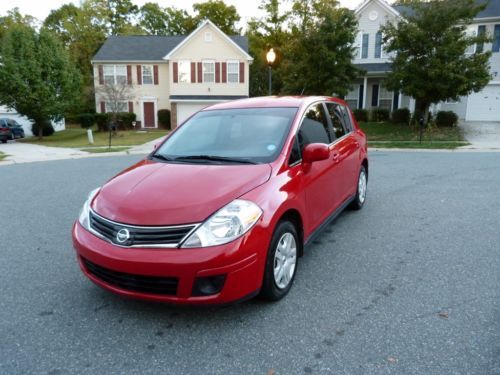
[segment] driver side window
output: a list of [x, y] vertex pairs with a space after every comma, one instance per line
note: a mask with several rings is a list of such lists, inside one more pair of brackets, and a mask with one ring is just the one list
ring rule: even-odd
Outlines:
[[328, 121], [325, 113], [323, 103], [317, 103], [308, 108], [305, 114], [297, 135], [290, 158], [289, 163], [290, 165], [300, 161], [302, 152], [305, 146], [311, 143], [320, 143], [329, 144], [332, 142], [328, 128]]

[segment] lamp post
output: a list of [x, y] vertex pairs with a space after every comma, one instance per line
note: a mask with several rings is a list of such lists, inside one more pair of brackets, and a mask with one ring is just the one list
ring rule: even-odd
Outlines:
[[266, 55], [266, 59], [268, 64], [269, 86], [269, 96], [273, 95], [272, 94], [272, 65], [274, 62], [276, 58], [276, 54], [273, 49], [274, 48], [270, 48]]

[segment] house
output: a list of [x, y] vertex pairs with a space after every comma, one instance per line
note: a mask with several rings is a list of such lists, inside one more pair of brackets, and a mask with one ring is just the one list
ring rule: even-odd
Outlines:
[[[0, 118], [9, 118], [14, 120], [23, 127], [26, 136], [30, 136], [34, 134], [32, 134], [32, 126], [33, 122], [26, 117], [20, 114], [4, 105], [0, 105]], [[64, 118], [59, 121], [51, 121], [55, 131], [60, 131], [65, 129], [65, 122]]]
[[[380, 29], [388, 21], [394, 21], [411, 11], [408, 6], [400, 5], [391, 5], [383, 0], [365, 0], [355, 11], [358, 21], [357, 53], [353, 61], [356, 66], [366, 71], [365, 75], [357, 80], [346, 98], [351, 108], [360, 108], [369, 109], [375, 107], [380, 107], [392, 110], [405, 107], [413, 112], [415, 108], [415, 100], [400, 93], [388, 91], [384, 86], [384, 79], [391, 69], [390, 58], [384, 51]], [[481, 46], [477, 44], [466, 53], [473, 53], [479, 48], [493, 51], [490, 61], [492, 79], [482, 91], [461, 98], [457, 101], [448, 101], [437, 104], [433, 109], [440, 110], [454, 111], [460, 118], [469, 121], [500, 121], [500, 0], [490, 0], [486, 8], [478, 14], [473, 23], [467, 27], [469, 33], [482, 33], [486, 32], [493, 36], [493, 43], [487, 43]], [[482, 2], [486, 0], [476, 0]]]
[[233, 36], [229, 37], [210, 21], [206, 20], [188, 36], [113, 36], [109, 37], [93, 58], [96, 111], [102, 113], [111, 111], [112, 104], [107, 101], [101, 90], [105, 85], [122, 84], [130, 85], [129, 98], [120, 102], [120, 111], [134, 112], [138, 123], [143, 128], [158, 128], [157, 112], [161, 109], [171, 109], [171, 121], [173, 128], [204, 107], [219, 102], [249, 97], [249, 64], [254, 60], [248, 53], [248, 42], [245, 36]]

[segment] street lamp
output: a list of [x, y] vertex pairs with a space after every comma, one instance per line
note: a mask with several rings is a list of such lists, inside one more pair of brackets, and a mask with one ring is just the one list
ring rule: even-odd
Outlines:
[[273, 95], [272, 94], [272, 65], [274, 62], [276, 58], [276, 54], [273, 49], [272, 47], [267, 53], [266, 55], [266, 59], [268, 63], [269, 70], [269, 96]]

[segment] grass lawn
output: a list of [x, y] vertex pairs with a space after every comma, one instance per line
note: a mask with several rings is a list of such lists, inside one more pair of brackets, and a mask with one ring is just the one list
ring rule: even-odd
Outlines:
[[[45, 137], [41, 140], [36, 137], [30, 137], [17, 141], [55, 147], [67, 147], [78, 148], [100, 146], [107, 146], [109, 141], [109, 133], [93, 131], [94, 141], [92, 145], [88, 143], [87, 131], [84, 129], [71, 127], [59, 132], [54, 133], [53, 136]], [[167, 134], [167, 130], [159, 130], [137, 131], [118, 131], [117, 135], [111, 137], [112, 147], [117, 146], [126, 146], [139, 145], [163, 136]]]
[[365, 122], [360, 124], [361, 128], [367, 135], [369, 147], [386, 148], [409, 148], [444, 149], [453, 149], [459, 147], [468, 145], [463, 136], [462, 130], [458, 127], [448, 128], [440, 128], [434, 127], [424, 130], [422, 144], [419, 143], [419, 133], [418, 128], [405, 125], [398, 125], [384, 122], [380, 123]]
[[83, 151], [91, 153], [99, 153], [116, 152], [120, 152], [129, 150], [132, 147], [111, 147], [111, 149], [107, 147], [102, 147], [100, 148], [82, 148], [81, 151]]
[[8, 156], [7, 154], [0, 152], [0, 161], [1, 161]]

